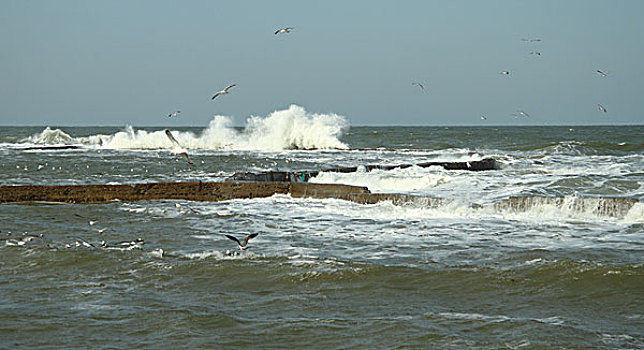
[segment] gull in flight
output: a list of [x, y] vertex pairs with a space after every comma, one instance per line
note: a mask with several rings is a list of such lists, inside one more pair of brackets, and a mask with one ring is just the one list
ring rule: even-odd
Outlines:
[[283, 33], [290, 33], [291, 30], [295, 28], [289, 27], [285, 27], [287, 28], [283, 28], [279, 29], [274, 33], [275, 35]]
[[416, 85], [417, 86], [422, 90], [424, 90], [425, 89], [423, 84], [419, 82], [413, 82], [412, 85]]
[[189, 158], [186, 151], [185, 151], [174, 137], [170, 131], [170, 130], [166, 129], [165, 132], [168, 138], [172, 143], [175, 147], [176, 153], [178, 153], [185, 159], [188, 164], [192, 165], [194, 164]]
[[229, 239], [235, 241], [238, 245], [240, 250], [245, 250], [249, 248], [247, 245], [248, 241], [258, 235], [258, 233], [254, 233], [247, 236], [240, 242], [237, 238], [231, 235], [226, 234], [225, 236]]
[[228, 90], [233, 87], [237, 85], [236, 84], [232, 84], [226, 87], [222, 90], [215, 93], [211, 99], [212, 100], [214, 100], [217, 96], [225, 94], [228, 94]]
[[529, 117], [529, 114], [524, 111], [520, 110], [519, 112], [518, 110], [519, 115], [525, 117]]
[[175, 112], [168, 115], [169, 118], [173, 117], [177, 117], [180, 112], [181, 114], [181, 111], [175, 111]]
[[605, 114], [607, 111], [607, 110], [603, 105], [599, 104], [598, 105], [599, 110], [603, 111]]
[[607, 75], [607, 73], [600, 71], [602, 70], [600, 70], [595, 71], [602, 77], [606, 77]]
[[521, 39], [521, 41], [530, 42], [539, 42], [542, 40], [540, 39], [531, 39], [523, 38], [525, 39]]
[[483, 116], [480, 117], [481, 120], [487, 120], [487, 117], [483, 115]]
[[503, 71], [499, 73], [505, 75], [510, 75], [510, 72], [508, 71]]
[[539, 56], [542, 54], [538, 51], [531, 51], [530, 53], [531, 55], [535, 55]]

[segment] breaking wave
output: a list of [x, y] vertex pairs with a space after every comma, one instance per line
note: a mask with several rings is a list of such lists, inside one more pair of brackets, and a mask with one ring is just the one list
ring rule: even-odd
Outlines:
[[49, 145], [56, 144], [68, 144], [79, 143], [73, 137], [59, 129], [52, 130], [50, 127], [46, 127], [42, 132], [33, 135], [20, 141], [28, 143]]
[[[286, 109], [275, 111], [265, 117], [252, 116], [247, 119], [246, 125], [241, 131], [232, 126], [232, 119], [227, 116], [215, 116], [206, 128], [199, 135], [192, 132], [171, 130], [173, 134], [182, 147], [187, 149], [210, 150], [214, 149], [279, 151], [284, 150], [348, 149], [347, 145], [339, 140], [349, 125], [345, 117], [335, 114], [317, 114], [307, 112], [303, 107], [292, 105]], [[130, 125], [123, 130], [111, 135], [95, 135], [75, 138], [58, 129], [53, 130], [48, 127], [42, 132], [22, 140], [22, 142], [38, 144], [79, 144], [109, 149], [165, 149], [173, 146], [162, 130], [158, 131], [137, 130]]]

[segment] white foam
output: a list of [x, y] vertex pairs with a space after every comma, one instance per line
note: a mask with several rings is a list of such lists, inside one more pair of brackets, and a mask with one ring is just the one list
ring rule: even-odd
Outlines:
[[398, 192], [403, 193], [410, 192], [427, 191], [449, 182], [452, 179], [440, 169], [431, 169], [414, 166], [405, 169], [398, 168], [390, 170], [381, 170], [377, 169], [369, 172], [361, 171], [351, 173], [321, 172], [309, 182], [318, 183], [334, 183], [368, 187], [371, 192]]
[[624, 223], [644, 223], [644, 203], [640, 202], [636, 202], [633, 206], [624, 217], [623, 220]]
[[[246, 252], [239, 253], [236, 251], [232, 250], [230, 255], [225, 252], [218, 251], [214, 250], [209, 250], [211, 251], [207, 251], [188, 253], [179, 253], [179, 255], [185, 258], [192, 260], [203, 260], [212, 258], [218, 260], [233, 260], [253, 259], [257, 257], [257, 255], [251, 252], [246, 251]], [[238, 253], [234, 255], [232, 252]]]
[[23, 142], [38, 144], [71, 144], [75, 142], [74, 138], [61, 130], [57, 129], [52, 130], [50, 127], [46, 127], [41, 133], [35, 134], [20, 141]]
[[213, 257], [217, 259], [222, 259], [227, 256], [223, 253], [219, 251], [213, 251], [215, 250], [211, 251], [206, 251], [182, 254], [182, 256], [191, 260], [202, 260], [206, 259], [210, 257]]
[[[266, 117], [252, 116], [248, 118], [246, 127], [240, 132], [233, 127], [231, 118], [227, 116], [216, 115], [199, 136], [189, 132], [171, 130], [173, 134], [181, 146], [187, 149], [215, 150], [220, 149], [277, 151], [295, 149], [348, 149], [348, 146], [339, 140], [342, 134], [348, 127], [348, 123], [345, 117], [335, 114], [316, 114], [307, 112], [303, 107], [292, 105], [288, 109], [275, 111]], [[113, 149], [172, 149], [172, 145], [163, 131], [150, 132], [143, 130], [136, 130], [130, 126], [110, 137], [98, 135], [81, 139], [84, 143], [97, 144], [104, 148]]]

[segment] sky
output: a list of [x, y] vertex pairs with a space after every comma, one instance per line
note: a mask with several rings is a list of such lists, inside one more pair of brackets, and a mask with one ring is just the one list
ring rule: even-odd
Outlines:
[[[229, 116], [240, 127], [252, 116], [265, 116], [296, 103], [311, 113], [333, 113], [344, 116], [352, 126], [417, 125], [607, 125], [644, 124], [644, 114], [638, 104], [644, 91], [644, 20], [644, 0], [556, 0], [334, 1], [295, 1], [37, 0], [0, 0], [0, 126], [205, 126], [217, 115]], [[237, 84], [230, 92], [211, 101], [212, 94], [230, 84]], [[274, 35], [275, 30], [288, 26], [295, 28], [289, 33]], [[169, 119], [168, 114], [180, 109], [179, 119]], [[522, 110], [529, 116], [514, 117]], [[599, 103], [608, 110], [604, 113], [598, 107]], [[424, 91], [413, 83], [422, 82]], [[604, 78], [597, 70], [609, 73]]]

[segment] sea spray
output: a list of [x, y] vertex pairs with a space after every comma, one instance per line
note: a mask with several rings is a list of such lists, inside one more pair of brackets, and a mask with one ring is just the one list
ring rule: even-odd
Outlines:
[[38, 144], [70, 144], [74, 143], [74, 138], [66, 133], [59, 129], [52, 129], [48, 126], [40, 133], [35, 134], [31, 136], [21, 140], [21, 142], [31, 143]]
[[299, 149], [348, 149], [347, 145], [338, 140], [344, 130], [348, 128], [348, 124], [345, 118], [336, 114], [310, 114], [302, 107], [292, 104], [288, 109], [273, 112], [266, 118], [254, 117], [248, 118], [245, 133], [252, 148], [266, 150]]
[[[319, 114], [307, 112], [303, 107], [292, 105], [286, 109], [274, 111], [266, 117], [252, 116], [248, 118], [246, 126], [240, 131], [233, 126], [231, 117], [216, 115], [200, 134], [176, 130], [170, 130], [180, 144], [187, 149], [214, 150], [220, 149], [235, 150], [251, 150], [272, 151], [293, 150], [346, 149], [350, 148], [339, 139], [349, 126], [345, 117], [335, 114]], [[131, 126], [126, 126], [123, 130], [111, 135], [93, 135], [75, 138], [58, 129], [52, 130], [48, 127], [43, 132], [24, 139], [23, 142], [46, 144], [75, 143], [108, 149], [139, 150], [164, 149], [173, 147], [162, 130], [154, 131], [138, 130]]]
[[298, 149], [310, 150], [315, 149], [348, 149], [348, 146], [339, 140], [344, 131], [349, 127], [345, 117], [335, 114], [311, 114], [302, 107], [292, 104], [288, 109], [275, 111], [266, 117], [252, 116], [247, 119], [246, 127], [240, 132], [233, 128], [231, 118], [224, 116], [215, 116], [203, 133], [192, 143], [188, 143], [185, 147], [203, 149], [215, 149], [219, 148], [241, 150], [253, 150], [276, 151]]
[[[122, 131], [118, 132], [110, 139], [102, 145], [103, 148], [112, 149], [157, 149], [172, 148], [173, 146], [166, 136], [163, 130], [159, 131], [149, 132], [145, 130], [135, 130], [132, 126], [128, 126]], [[184, 144], [186, 142], [182, 142], [187, 138], [185, 134], [193, 134], [184, 132], [185, 133], [174, 133], [180, 144]]]

